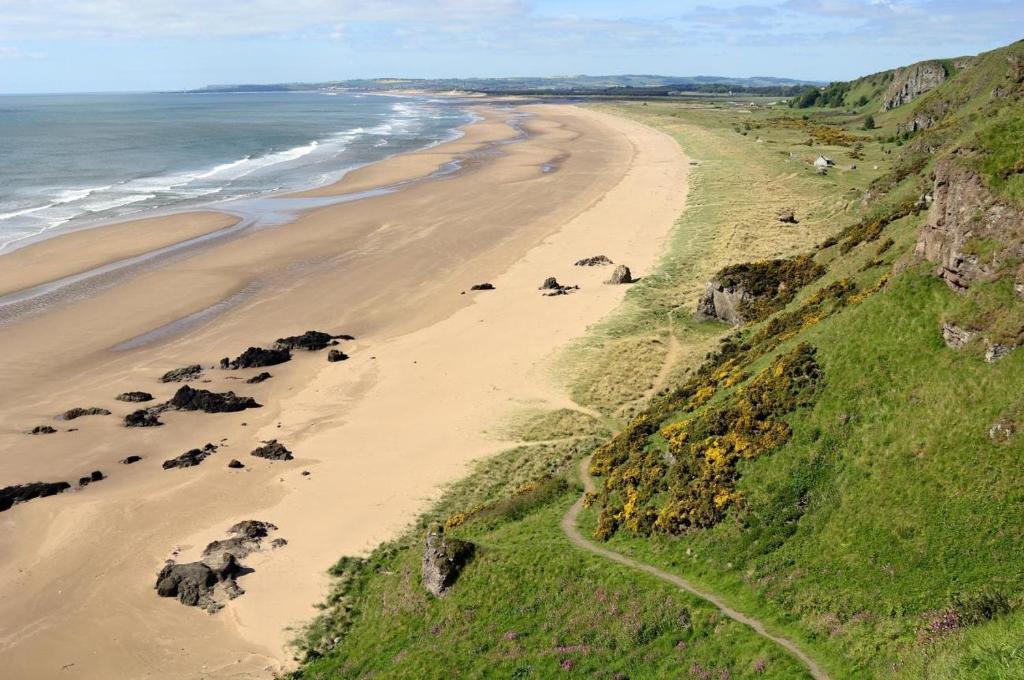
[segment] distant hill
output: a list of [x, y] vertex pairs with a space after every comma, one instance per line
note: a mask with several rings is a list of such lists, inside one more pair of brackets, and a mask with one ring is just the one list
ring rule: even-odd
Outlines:
[[650, 75], [618, 75], [596, 76], [577, 75], [541, 77], [412, 79], [406, 78], [387, 78], [267, 84], [231, 84], [209, 85], [194, 92], [278, 92], [301, 91], [388, 91], [412, 89], [431, 91], [457, 91], [495, 93], [549, 92], [577, 92], [582, 93], [620, 89], [676, 89], [684, 91], [726, 91], [731, 88], [745, 90], [783, 89], [825, 85], [826, 83], [787, 78], [761, 77], [736, 78], [716, 76], [697, 76], [681, 77]]

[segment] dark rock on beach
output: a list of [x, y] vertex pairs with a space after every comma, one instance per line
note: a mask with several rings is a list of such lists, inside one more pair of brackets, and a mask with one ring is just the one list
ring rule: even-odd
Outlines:
[[234, 392], [216, 393], [202, 389], [194, 389], [187, 385], [179, 389], [167, 404], [171, 408], [188, 411], [202, 411], [208, 413], [236, 412], [251, 408], [257, 408], [262, 407], [253, 398], [236, 396]]
[[[158, 574], [155, 587], [160, 597], [176, 597], [183, 605], [200, 607], [212, 614], [222, 608], [225, 599], [232, 599], [246, 592], [237, 584], [237, 578], [251, 572], [239, 560], [261, 548], [263, 539], [278, 528], [270, 523], [248, 520], [235, 525], [228, 532], [231, 538], [210, 542], [198, 561], [179, 565], [170, 560]], [[277, 542], [285, 539], [275, 539], [274, 547], [278, 547]]]
[[227, 465], [228, 468], [235, 469], [239, 469], [244, 468], [244, 464], [236, 459], [232, 459]]
[[217, 450], [218, 446], [208, 443], [201, 449], [192, 449], [176, 457], [163, 462], [162, 467], [164, 470], [175, 468], [185, 468], [198, 465]]
[[163, 425], [158, 416], [159, 410], [151, 409], [139, 409], [125, 416], [124, 423], [126, 427], [154, 427]]
[[250, 455], [272, 460], [293, 460], [293, 453], [275, 439], [267, 441], [263, 442], [263, 445], [253, 450]]
[[575, 266], [583, 267], [602, 266], [611, 265], [614, 263], [609, 258], [603, 255], [600, 255], [582, 259], [575, 262]]
[[153, 395], [147, 392], [136, 391], [119, 394], [116, 398], [117, 400], [125, 402], [147, 402], [154, 399]]
[[131, 455], [119, 461], [121, 464], [128, 465], [133, 464], [142, 460], [142, 457], [138, 455]]
[[611, 277], [606, 283], [615, 285], [620, 284], [627, 284], [635, 282], [632, 277], [630, 269], [624, 265], [620, 265], [615, 268]]
[[164, 383], [171, 382], [181, 382], [196, 379], [202, 375], [202, 366], [198, 364], [171, 370], [164, 374], [159, 380]]
[[58, 431], [49, 425], [35, 426], [29, 433], [33, 435], [46, 434], [50, 434], [55, 433]]
[[79, 486], [83, 487], [87, 485], [91, 482], [97, 482], [103, 480], [106, 476], [102, 472], [97, 470], [90, 473], [90, 475], [83, 477], [79, 479]]
[[327, 358], [328, 362], [337, 362], [345, 360], [349, 358], [348, 355], [341, 351], [342, 350], [332, 349], [328, 354]]
[[341, 336], [336, 336], [320, 331], [310, 330], [298, 336], [291, 336], [284, 338], [280, 338], [274, 342], [274, 348], [280, 350], [299, 350], [316, 351], [321, 350], [334, 343]]
[[475, 545], [467, 541], [445, 537], [443, 528], [439, 525], [434, 525], [427, 533], [422, 561], [421, 583], [426, 590], [435, 596], [440, 597], [446, 594], [454, 584], [465, 566], [471, 559], [475, 551]]
[[471, 288], [472, 291], [487, 291], [496, 290], [493, 284], [484, 282], [486, 283], [474, 284]]
[[257, 375], [250, 378], [245, 381], [248, 384], [257, 384], [265, 381], [273, 377], [269, 372], [262, 372]]
[[578, 286], [566, 286], [559, 283], [555, 277], [548, 277], [539, 288], [545, 296], [553, 296], [569, 294], [571, 292], [578, 289]]
[[13, 505], [34, 499], [56, 495], [71, 488], [69, 482], [36, 482], [0, 488], [0, 512], [10, 509]]
[[56, 418], [59, 420], [63, 420], [68, 421], [76, 419], [83, 416], [102, 415], [109, 415], [112, 413], [108, 410], [103, 408], [93, 407], [85, 408], [77, 407], [68, 410]]
[[264, 367], [285, 363], [291, 359], [291, 352], [287, 349], [270, 349], [255, 347], [250, 347], [235, 359], [231, 360], [226, 357], [220, 361], [220, 366], [224, 369], [238, 369]]

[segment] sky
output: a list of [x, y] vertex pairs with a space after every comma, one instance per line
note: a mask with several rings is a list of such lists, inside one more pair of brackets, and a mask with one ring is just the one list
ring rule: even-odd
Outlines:
[[179, 90], [212, 84], [317, 81], [370, 77], [456, 77], [631, 74], [747, 76], [774, 76], [826, 81], [847, 79], [924, 59], [974, 54], [1024, 38], [1024, 0], [747, 0], [740, 2], [669, 0], [143, 0], [0, 0], [0, 93]]

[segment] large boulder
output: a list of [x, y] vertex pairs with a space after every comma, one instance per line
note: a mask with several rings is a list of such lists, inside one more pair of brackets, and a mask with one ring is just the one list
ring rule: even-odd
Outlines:
[[629, 267], [622, 265], [618, 265], [609, 279], [606, 283], [609, 284], [628, 284], [634, 282]]
[[321, 331], [310, 330], [298, 336], [291, 336], [284, 338], [280, 338], [274, 342], [274, 348], [280, 350], [301, 350], [314, 351], [321, 350], [332, 344], [337, 344], [336, 339], [342, 337], [329, 334]]
[[707, 284], [704, 296], [698, 301], [697, 314], [698, 319], [723, 321], [737, 326], [742, 325], [745, 321], [740, 311], [741, 304], [750, 297], [742, 286], [728, 287], [714, 279]]
[[164, 425], [159, 419], [158, 415], [160, 411], [157, 409], [139, 409], [129, 414], [124, 417], [124, 423], [126, 427], [154, 427]]
[[139, 391], [120, 393], [116, 398], [117, 400], [125, 402], [147, 402], [153, 400], [153, 395], [147, 392]]
[[208, 413], [236, 412], [251, 408], [258, 408], [262, 407], [251, 397], [243, 397], [235, 395], [234, 392], [216, 393], [203, 389], [195, 389], [185, 385], [179, 389], [167, 403], [168, 407], [188, 411], [202, 411]]
[[443, 528], [439, 525], [435, 525], [428, 532], [423, 553], [421, 583], [426, 590], [437, 597], [444, 596], [455, 583], [462, 571], [475, 552], [475, 545], [467, 541], [446, 537]]

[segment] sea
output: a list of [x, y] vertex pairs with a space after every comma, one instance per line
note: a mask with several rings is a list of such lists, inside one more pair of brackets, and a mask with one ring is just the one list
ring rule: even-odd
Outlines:
[[473, 114], [453, 100], [346, 93], [292, 92], [284, 93], [203, 93], [0, 95], [0, 254], [49, 236], [102, 223], [188, 209], [337, 182], [347, 171], [400, 153], [428, 147], [457, 137], [459, 127], [473, 120]]

